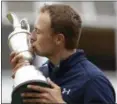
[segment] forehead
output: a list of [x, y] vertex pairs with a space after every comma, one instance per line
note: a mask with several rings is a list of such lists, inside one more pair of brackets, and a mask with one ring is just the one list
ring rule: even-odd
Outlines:
[[44, 28], [52, 26], [51, 25], [51, 20], [48, 12], [43, 12], [45, 13], [40, 12], [36, 19], [35, 24], [34, 23], [35, 27], [40, 28]]

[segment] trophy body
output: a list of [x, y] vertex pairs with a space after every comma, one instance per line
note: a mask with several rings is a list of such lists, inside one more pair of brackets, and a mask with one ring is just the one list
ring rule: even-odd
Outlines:
[[[21, 97], [21, 93], [28, 92], [36, 92], [32, 90], [27, 88], [27, 85], [31, 84], [36, 85], [42, 86], [45, 87], [50, 87], [45, 77], [40, 71], [35, 68], [35, 66], [28, 64], [30, 65], [23, 66], [18, 69], [15, 74], [15, 78], [13, 79], [14, 81], [14, 85], [13, 85], [14, 87], [12, 93], [12, 102], [10, 103], [15, 104], [23, 104], [22, 98]], [[8, 36], [8, 40], [9, 48], [12, 50], [10, 51], [15, 51], [19, 53], [21, 55], [22, 55], [26, 62], [27, 61], [29, 63], [31, 62], [34, 56], [33, 55], [29, 50], [30, 46], [31, 48], [30, 40], [29, 35], [30, 37], [29, 27], [28, 23], [24, 20], [23, 19], [20, 23], [17, 17], [14, 13], [11, 13], [7, 14], [7, 16], [8, 19], [12, 24], [14, 28], [14, 31]], [[26, 23], [24, 24], [27, 25], [28, 29], [26, 30], [27, 29], [22, 29], [21, 27], [21, 23], [22, 21]]]

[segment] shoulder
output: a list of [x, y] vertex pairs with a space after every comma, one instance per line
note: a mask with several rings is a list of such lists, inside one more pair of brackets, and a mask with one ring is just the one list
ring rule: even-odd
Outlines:
[[83, 74], [84, 72], [84, 75], [90, 79], [95, 78], [97, 77], [95, 76], [100, 76], [100, 75], [105, 77], [105, 76], [102, 70], [97, 66], [91, 62], [87, 59], [85, 60], [84, 60], [78, 63], [75, 68], [77, 68], [77, 72], [78, 71], [80, 70]]
[[102, 86], [105, 82], [105, 84], [110, 85], [111, 85], [111, 84], [109, 80], [106, 76], [101, 70], [100, 68], [99, 68], [95, 65], [89, 61], [88, 60], [84, 60], [86, 61], [83, 61], [75, 65], [71, 71], [73, 75], [74, 76], [75, 76], [76, 81], [83, 82], [85, 82], [83, 84], [85, 85], [90, 82], [91, 83], [99, 83], [97, 84], [102, 83]]
[[104, 103], [110, 103], [108, 102], [113, 103], [115, 100], [115, 93], [114, 89], [112, 85], [106, 77], [99, 75], [100, 76], [95, 76], [94, 78], [89, 81], [85, 87], [85, 95], [84, 93], [85, 97], [85, 100], [86, 102], [89, 101], [93, 103], [95, 102], [99, 102], [97, 101]]

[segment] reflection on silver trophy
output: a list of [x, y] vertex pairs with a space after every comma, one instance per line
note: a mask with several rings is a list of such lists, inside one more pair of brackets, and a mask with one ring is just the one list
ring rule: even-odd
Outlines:
[[[23, 57], [26, 61], [26, 62], [30, 63], [32, 61], [33, 57], [33, 55], [29, 50], [31, 46], [30, 41], [30, 27], [26, 19], [22, 19], [20, 22], [19, 20], [15, 14], [16, 13], [9, 13], [7, 14], [7, 18], [11, 23], [12, 24], [14, 31], [8, 36], [8, 40], [9, 48], [12, 50], [10, 51], [14, 51], [20, 54], [17, 55], [22, 55]], [[35, 92], [28, 89], [27, 90], [27, 85], [30, 84], [39, 85], [45, 87], [50, 87], [45, 77], [40, 71], [35, 68], [35, 66], [28, 64], [30, 65], [23, 66], [16, 71], [14, 80], [14, 85], [13, 85], [14, 87], [12, 93], [12, 102], [10, 103], [15, 104], [23, 104], [21, 96], [21, 93], [26, 92]]]

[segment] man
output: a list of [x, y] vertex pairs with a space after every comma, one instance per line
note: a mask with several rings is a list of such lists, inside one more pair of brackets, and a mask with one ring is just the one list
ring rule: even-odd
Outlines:
[[[79, 49], [77, 50], [81, 33], [81, 24], [82, 24], [80, 16], [69, 6], [68, 5], [55, 4], [51, 5], [46, 5], [41, 8], [40, 11], [39, 15], [37, 17], [32, 34], [31, 38], [32, 46], [33, 51], [38, 55], [47, 57], [50, 60], [39, 69], [44, 73], [45, 76], [51, 78], [47, 80], [53, 88], [44, 88], [40, 86], [38, 86], [30, 85], [26, 87], [38, 91], [42, 92], [40, 93], [24, 93], [23, 92], [22, 97], [35, 97], [37, 99], [31, 99], [27, 100], [24, 98], [24, 102], [37, 103], [47, 103], [54, 104], [52, 103], [58, 104], [56, 103], [79, 104], [114, 104], [115, 102], [115, 93], [113, 88], [111, 84], [107, 78], [104, 75], [101, 70], [89, 61], [87, 59], [85, 56], [84, 51]], [[17, 53], [12, 53], [10, 57], [11, 57], [11, 63], [13, 67], [13, 72], [16, 72], [21, 66], [26, 65], [26, 64], [21, 56], [17, 55]]]

